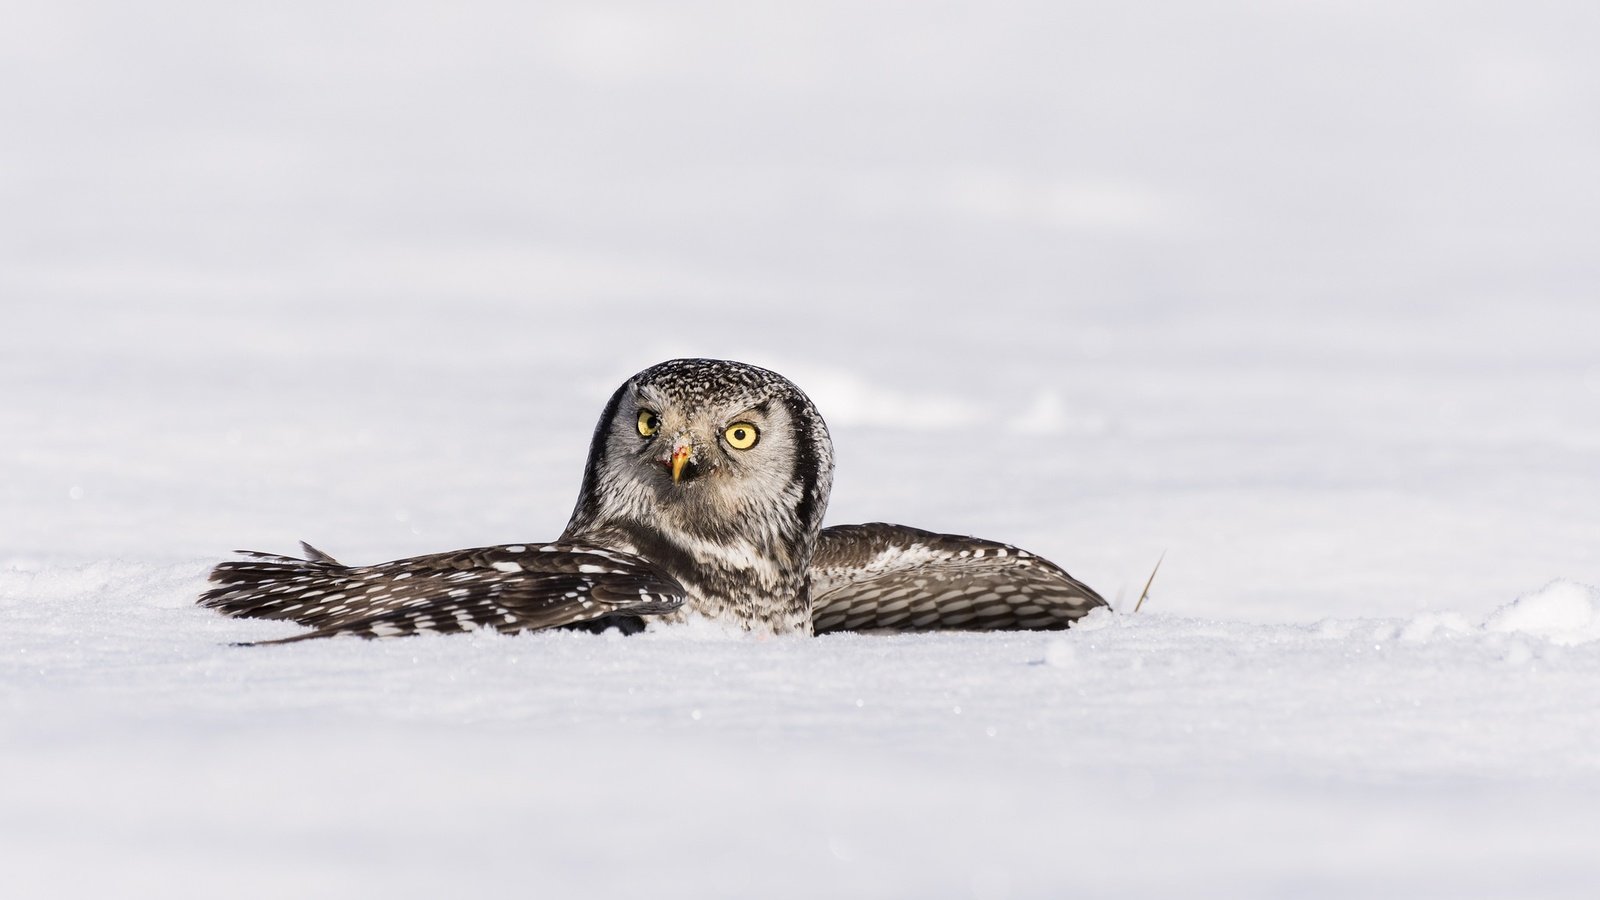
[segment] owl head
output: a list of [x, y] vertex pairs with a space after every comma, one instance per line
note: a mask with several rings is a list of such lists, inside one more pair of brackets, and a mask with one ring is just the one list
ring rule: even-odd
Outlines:
[[831, 490], [832, 449], [827, 427], [808, 397], [790, 381], [771, 371], [739, 362], [703, 359], [678, 359], [657, 364], [630, 378], [613, 394], [596, 426], [580, 496], [569, 532], [612, 526], [651, 530], [679, 545], [704, 541], [784, 550], [785, 557], [801, 542], [808, 558]]

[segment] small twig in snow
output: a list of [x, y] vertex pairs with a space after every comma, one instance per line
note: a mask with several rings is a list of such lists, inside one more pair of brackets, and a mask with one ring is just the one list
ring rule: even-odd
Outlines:
[[1152, 572], [1134, 609], [1134, 613], [1138, 613], [1144, 601], [1148, 596], [1152, 584], [1161, 564], [1164, 559], [1165, 551], [1163, 551], [1152, 571]]

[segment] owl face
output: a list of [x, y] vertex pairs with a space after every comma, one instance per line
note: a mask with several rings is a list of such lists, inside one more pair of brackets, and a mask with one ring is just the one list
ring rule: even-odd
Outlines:
[[[745, 407], [744, 397], [714, 404], [697, 404], [656, 384], [639, 385], [633, 398], [636, 440], [628, 441], [626, 408], [619, 408], [616, 424], [624, 450], [643, 461], [641, 465], [664, 492], [716, 491], [729, 487], [736, 480], [758, 477], [793, 459], [793, 423], [784, 407], [774, 408], [769, 398]], [[770, 437], [763, 447], [762, 435]]]
[[[619, 388], [597, 428], [584, 491], [599, 508], [600, 519], [650, 523], [668, 537], [726, 541], [737, 537], [761, 546], [793, 542], [796, 529], [817, 530], [831, 481], [831, 448], [825, 425], [803, 393], [780, 375], [741, 363], [711, 360], [673, 360], [644, 370]], [[588, 491], [590, 482], [603, 490]]]

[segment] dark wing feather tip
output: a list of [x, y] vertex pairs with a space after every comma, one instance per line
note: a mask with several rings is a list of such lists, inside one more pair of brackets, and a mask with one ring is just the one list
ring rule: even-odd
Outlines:
[[306, 559], [309, 561], [334, 565], [341, 565], [336, 559], [306, 542], [302, 540], [300, 546], [306, 555]]

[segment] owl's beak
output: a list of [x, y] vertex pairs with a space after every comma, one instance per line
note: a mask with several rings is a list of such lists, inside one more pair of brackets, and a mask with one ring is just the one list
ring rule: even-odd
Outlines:
[[670, 468], [674, 483], [678, 483], [681, 479], [684, 470], [690, 459], [693, 448], [686, 443], [675, 446], [669, 461]]

